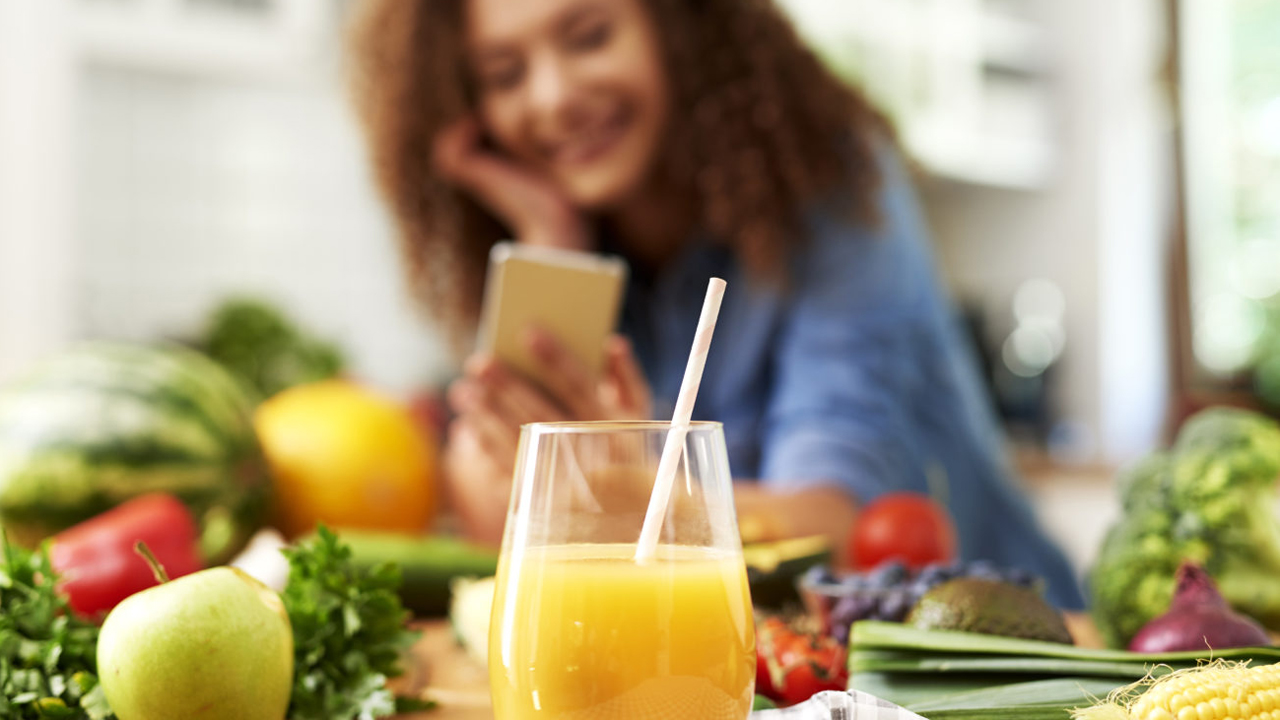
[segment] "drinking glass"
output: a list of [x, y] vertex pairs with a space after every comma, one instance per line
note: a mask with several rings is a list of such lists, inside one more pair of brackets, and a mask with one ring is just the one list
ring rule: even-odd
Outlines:
[[687, 431], [657, 549], [650, 559], [637, 561], [636, 550], [662, 450], [672, 426], [668, 423], [535, 423], [522, 428], [490, 626], [489, 668], [496, 720], [643, 720], [656, 719], [743, 720], [749, 714], [755, 676], [754, 626], [722, 428], [719, 423], [691, 423]]

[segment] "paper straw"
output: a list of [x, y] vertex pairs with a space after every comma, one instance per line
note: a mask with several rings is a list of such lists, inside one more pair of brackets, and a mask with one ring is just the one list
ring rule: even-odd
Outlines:
[[672, 418], [672, 425], [661, 455], [656, 477], [635, 556], [638, 562], [650, 559], [655, 554], [660, 532], [665, 521], [676, 470], [683, 448], [690, 421], [726, 284], [722, 279], [711, 277]]

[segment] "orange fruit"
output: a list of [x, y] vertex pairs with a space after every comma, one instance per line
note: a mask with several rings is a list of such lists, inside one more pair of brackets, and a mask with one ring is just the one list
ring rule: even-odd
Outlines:
[[275, 480], [275, 520], [279, 529], [290, 538], [312, 531], [319, 521], [333, 527], [361, 528], [416, 533], [427, 531], [435, 509], [435, 472], [437, 449], [416, 423], [406, 407], [367, 388], [345, 380], [328, 380], [294, 387], [272, 397], [257, 409], [254, 423]]

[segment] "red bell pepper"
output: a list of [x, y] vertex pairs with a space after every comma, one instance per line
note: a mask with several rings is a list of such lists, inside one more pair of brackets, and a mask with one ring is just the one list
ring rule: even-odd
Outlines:
[[181, 501], [171, 495], [159, 493], [137, 497], [106, 512], [63, 531], [53, 538], [50, 553], [52, 567], [60, 576], [59, 590], [68, 598], [71, 608], [81, 616], [96, 617], [109, 611], [127, 597], [157, 584], [150, 566], [134, 549], [139, 540], [145, 543], [172, 579], [203, 569], [198, 547], [198, 531], [191, 513]]

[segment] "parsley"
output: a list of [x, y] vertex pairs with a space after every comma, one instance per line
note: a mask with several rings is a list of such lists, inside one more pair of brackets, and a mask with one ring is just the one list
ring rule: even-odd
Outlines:
[[65, 599], [55, 592], [56, 579], [46, 549], [33, 553], [10, 544], [6, 536], [0, 533], [0, 717], [13, 720], [60, 719], [77, 720], [104, 720], [114, 717], [96, 677], [96, 647], [99, 628], [72, 615]]
[[295, 653], [294, 685], [287, 717], [291, 720], [370, 720], [397, 712], [397, 699], [386, 686], [386, 679], [401, 674], [400, 656], [418, 636], [404, 627], [409, 616], [396, 593], [402, 581], [398, 565], [382, 564], [363, 574], [351, 563], [351, 549], [340, 542], [335, 534], [321, 525], [315, 539], [285, 551], [291, 570], [282, 598], [293, 628]]

